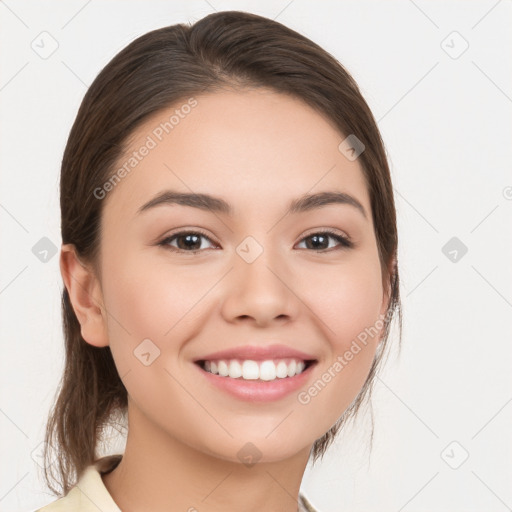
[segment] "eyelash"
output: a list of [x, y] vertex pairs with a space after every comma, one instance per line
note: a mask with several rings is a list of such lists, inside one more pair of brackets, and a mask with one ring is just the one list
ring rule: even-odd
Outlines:
[[[213, 244], [215, 244], [212, 239], [203, 232], [199, 230], [193, 230], [189, 231], [185, 230], [173, 234], [165, 238], [157, 244], [178, 253], [186, 253], [195, 254], [206, 249], [190, 250], [184, 250], [169, 245], [170, 242], [180, 236], [185, 235], [199, 235], [209, 240]], [[327, 235], [340, 243], [338, 250], [352, 248], [354, 244], [349, 238], [331, 230], [326, 229], [321, 231], [315, 232], [308, 235], [300, 240], [301, 242], [316, 235]], [[330, 249], [312, 250], [313, 252], [320, 253], [329, 252], [336, 248], [328, 248]]]

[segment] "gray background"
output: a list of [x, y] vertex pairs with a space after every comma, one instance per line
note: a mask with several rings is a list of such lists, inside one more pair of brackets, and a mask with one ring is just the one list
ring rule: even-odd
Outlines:
[[0, 1], [0, 60], [1, 162], [0, 219], [2, 238], [0, 290], [0, 380], [0, 511], [27, 511], [53, 501], [43, 483], [38, 465], [45, 419], [62, 370], [63, 358], [60, 312], [61, 281], [57, 255], [43, 250], [59, 245], [58, 173], [65, 141], [84, 92], [102, 67], [123, 47], [148, 30], [180, 22], [193, 22], [215, 10], [243, 10], [271, 17], [308, 36], [338, 58], [354, 76], [378, 121], [391, 163], [399, 219], [401, 290], [404, 308], [404, 347], [400, 359], [392, 355], [377, 384], [374, 397], [375, 437], [371, 458], [367, 449], [369, 414], [341, 435], [322, 462], [307, 470], [302, 490], [320, 511], [503, 511], [512, 508], [512, 476], [511, 275], [512, 178], [510, 174], [512, 117], [511, 1], [364, 1], [320, 2], [292, 0], [270, 2], [172, 1], [35, 1]]

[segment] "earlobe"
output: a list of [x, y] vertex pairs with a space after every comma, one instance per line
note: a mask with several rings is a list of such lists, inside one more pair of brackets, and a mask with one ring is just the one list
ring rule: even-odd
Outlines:
[[108, 345], [106, 314], [99, 280], [92, 269], [80, 262], [73, 244], [62, 244], [60, 256], [60, 268], [62, 277], [75, 313], [81, 326], [81, 334], [85, 341], [94, 346], [103, 347]]

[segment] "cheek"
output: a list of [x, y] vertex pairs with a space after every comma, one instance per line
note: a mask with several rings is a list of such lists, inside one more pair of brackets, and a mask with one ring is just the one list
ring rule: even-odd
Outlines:
[[114, 260], [109, 264], [103, 281], [105, 302], [109, 311], [116, 320], [109, 318], [109, 330], [112, 342], [116, 343], [118, 333], [125, 339], [128, 331], [134, 342], [147, 338], [160, 342], [169, 337], [175, 328], [205, 293], [211, 280], [211, 275], [202, 275], [201, 270], [194, 271], [192, 282], [190, 272], [184, 272], [177, 268], [170, 271], [169, 265], [161, 258], [145, 258], [143, 252], [135, 256]]
[[[135, 362], [140, 363], [136, 358], [139, 347], [149, 349], [152, 359], [162, 351], [165, 335], [186, 311], [182, 292], [178, 283], [163, 277], [164, 273], [158, 268], [143, 261], [142, 257], [132, 256], [121, 257], [121, 253], [129, 254], [128, 248], [126, 251], [110, 252], [111, 258], [104, 262], [103, 293], [107, 313], [108, 332], [110, 345], [120, 376], [132, 369]], [[150, 344], [143, 340], [151, 340]]]
[[383, 325], [380, 315], [383, 293], [381, 281], [381, 271], [379, 262], [373, 258], [363, 258], [358, 263], [336, 268], [324, 269], [316, 274], [315, 287], [310, 287], [307, 293], [308, 305], [320, 321], [316, 324], [321, 327], [323, 337], [328, 341], [327, 356], [317, 371], [317, 379], [298, 397], [300, 403], [310, 410], [322, 411], [325, 431], [332, 426], [359, 393], [367, 377], [373, 361]]
[[[111, 262], [103, 280], [105, 304], [108, 310], [108, 331], [111, 351], [118, 371], [132, 400], [145, 410], [158, 412], [158, 422], [172, 421], [162, 409], [162, 399], [169, 399], [174, 408], [187, 406], [187, 397], [180, 386], [172, 377], [177, 371], [175, 360], [179, 358], [182, 345], [200, 329], [200, 323], [193, 321], [195, 311], [194, 306], [211, 286], [207, 278], [202, 287], [200, 279], [193, 287], [189, 275], [183, 272], [170, 272], [167, 265], [154, 261], [149, 264], [140, 256]], [[161, 390], [166, 390], [165, 397]]]
[[314, 281], [314, 286], [309, 285], [306, 296], [308, 304], [321, 321], [320, 324], [324, 329], [325, 338], [329, 340], [332, 349], [337, 353], [346, 350], [346, 347], [366, 329], [376, 324], [381, 310], [383, 295], [380, 264], [375, 257], [356, 258], [349, 264], [317, 270]]
[[[205, 299], [214, 281], [211, 268], [198, 266], [186, 269], [171, 265], [161, 255], [157, 258], [148, 257], [142, 252], [133, 251], [132, 256], [114, 257], [104, 264], [103, 294], [108, 312], [108, 331], [110, 346], [120, 376], [127, 375], [130, 371], [130, 381], [126, 382], [127, 391], [137, 393], [137, 389], [132, 389], [134, 380], [147, 374], [149, 369], [159, 367], [175, 371], [177, 362], [182, 361], [181, 352], [187, 341], [199, 335], [204, 324], [201, 313], [209, 301]], [[149, 380], [145, 377], [135, 387], [147, 388]], [[153, 361], [150, 366], [143, 366], [148, 360]], [[131, 253], [127, 250], [118, 252], [126, 255]]]

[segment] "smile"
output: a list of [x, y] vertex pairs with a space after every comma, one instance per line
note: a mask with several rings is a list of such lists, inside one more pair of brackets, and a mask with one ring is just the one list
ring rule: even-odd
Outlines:
[[232, 359], [230, 360], [211, 360], [199, 361], [198, 363], [203, 370], [212, 374], [232, 379], [270, 381], [281, 379], [291, 378], [302, 373], [308, 367], [313, 363], [313, 361], [291, 358], [271, 360], [270, 359], [261, 361]]
[[239, 400], [251, 402], [272, 402], [280, 400], [294, 394], [307, 385], [311, 378], [318, 361], [314, 360], [281, 360], [283, 359], [257, 361], [253, 360], [208, 360], [196, 361], [195, 367], [205, 379], [205, 381], [212, 390], [219, 390]]

